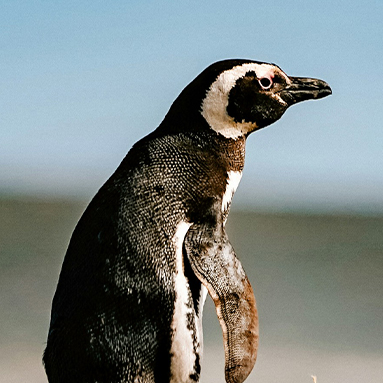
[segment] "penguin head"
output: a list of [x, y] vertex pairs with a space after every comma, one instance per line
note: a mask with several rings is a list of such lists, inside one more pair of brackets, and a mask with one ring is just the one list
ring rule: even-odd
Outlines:
[[254, 131], [267, 126], [278, 120], [291, 105], [305, 100], [321, 98], [331, 94], [331, 89], [327, 83], [321, 80], [309, 78], [290, 77], [283, 72], [277, 65], [250, 60], [234, 59], [219, 61], [209, 66], [186, 87], [175, 101], [160, 127], [170, 131], [211, 129], [227, 138], [236, 139], [247, 135]]
[[[200, 111], [210, 128], [228, 138], [235, 138], [245, 135], [269, 125], [278, 120], [291, 105], [305, 100], [321, 98], [331, 94], [331, 89], [327, 83], [321, 80], [308, 78], [290, 77], [283, 72], [277, 65], [250, 61], [238, 63], [238, 60], [233, 60], [233, 64], [230, 68], [222, 71], [210, 85], [202, 102]], [[217, 62], [213, 66], [223, 64]], [[232, 60], [228, 60], [229, 65]]]

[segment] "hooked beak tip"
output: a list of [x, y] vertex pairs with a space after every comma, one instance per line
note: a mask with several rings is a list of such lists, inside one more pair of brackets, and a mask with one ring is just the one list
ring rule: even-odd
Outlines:
[[325, 81], [317, 79], [307, 78], [290, 77], [291, 82], [281, 93], [281, 97], [290, 105], [303, 101], [313, 99], [318, 99], [326, 97], [332, 94], [332, 89]]

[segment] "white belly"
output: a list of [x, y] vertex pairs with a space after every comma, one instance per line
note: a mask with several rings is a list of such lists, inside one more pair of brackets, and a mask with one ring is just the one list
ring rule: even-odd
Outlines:
[[202, 314], [200, 319], [195, 313], [189, 285], [183, 270], [183, 262], [182, 245], [187, 231], [191, 225], [190, 223], [180, 222], [177, 227], [176, 233], [173, 239], [173, 243], [175, 248], [176, 262], [175, 291], [176, 295], [172, 326], [173, 335], [171, 349], [171, 383], [184, 383], [195, 382], [189, 377], [197, 372], [195, 370], [197, 355], [200, 355], [200, 339], [202, 332]]

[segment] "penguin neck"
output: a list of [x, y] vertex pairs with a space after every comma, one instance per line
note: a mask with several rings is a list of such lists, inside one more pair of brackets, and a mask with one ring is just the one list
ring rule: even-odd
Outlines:
[[245, 156], [246, 137], [242, 136], [235, 139], [225, 137], [209, 128], [205, 129], [198, 129], [187, 131], [168, 130], [163, 126], [160, 125], [152, 134], [158, 137], [173, 136], [182, 137], [182, 140], [187, 140], [192, 142], [195, 147], [206, 151], [212, 153], [226, 169], [228, 171], [242, 171], [244, 166]]
[[229, 139], [225, 137], [218, 133], [214, 132], [214, 136], [216, 140], [216, 144], [218, 149], [219, 155], [224, 158], [227, 163], [227, 171], [242, 172], [244, 166], [245, 158], [245, 151], [246, 137], [244, 136], [239, 137], [236, 139]]

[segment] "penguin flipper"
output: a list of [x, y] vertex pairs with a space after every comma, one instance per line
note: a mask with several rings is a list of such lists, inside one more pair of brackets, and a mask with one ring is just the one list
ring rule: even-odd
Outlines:
[[184, 248], [192, 269], [196, 276], [207, 289], [215, 304], [217, 314], [223, 333], [225, 353], [225, 378], [227, 383], [241, 383], [247, 378], [255, 363], [258, 344], [258, 317], [255, 299], [252, 288], [241, 264], [237, 258], [224, 229], [194, 224], [190, 228], [185, 238]]

